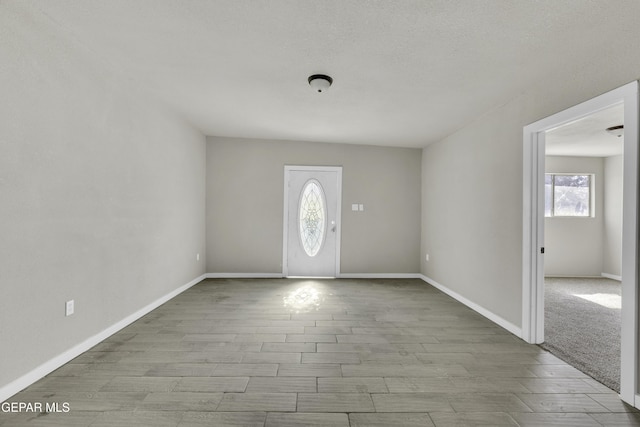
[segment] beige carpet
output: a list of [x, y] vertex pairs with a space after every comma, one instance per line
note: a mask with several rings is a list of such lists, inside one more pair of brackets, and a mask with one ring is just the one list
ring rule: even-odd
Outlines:
[[545, 278], [545, 342], [540, 346], [618, 393], [620, 389], [620, 301], [621, 287], [618, 281], [602, 278]]

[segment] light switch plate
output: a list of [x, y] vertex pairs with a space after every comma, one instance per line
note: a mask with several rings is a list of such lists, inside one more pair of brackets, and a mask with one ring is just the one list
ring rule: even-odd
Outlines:
[[363, 204], [359, 204], [359, 211], [364, 211], [364, 206]]
[[359, 210], [358, 205], [359, 204], [352, 204], [351, 209], [352, 207], [352, 211], [357, 211]]
[[74, 314], [74, 300], [70, 300], [65, 303], [65, 316], [69, 316], [73, 314]]

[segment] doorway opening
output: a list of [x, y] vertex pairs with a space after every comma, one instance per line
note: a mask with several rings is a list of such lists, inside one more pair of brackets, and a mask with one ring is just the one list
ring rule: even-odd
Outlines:
[[624, 153], [622, 182], [623, 186], [622, 225], [621, 309], [620, 398], [633, 406], [640, 407], [640, 397], [638, 393], [638, 224], [638, 82], [633, 82], [527, 126], [523, 130], [523, 307], [522, 338], [527, 342], [539, 344], [545, 341], [544, 328], [544, 309], [545, 225], [545, 141], [547, 132], [620, 104], [624, 105], [624, 124], [625, 128], [623, 146]]
[[545, 138], [544, 283], [544, 341], [540, 346], [615, 391], [620, 391], [620, 347], [622, 216], [623, 196], [622, 192], [624, 103], [620, 103], [575, 121], [545, 132]]

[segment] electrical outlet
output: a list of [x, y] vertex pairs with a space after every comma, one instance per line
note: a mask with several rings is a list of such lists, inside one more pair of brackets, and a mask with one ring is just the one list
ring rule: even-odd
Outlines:
[[200, 259], [200, 255], [198, 252], [196, 256], [196, 261], [199, 261]]
[[74, 300], [70, 300], [65, 303], [65, 316], [69, 316], [73, 314], [74, 314]]
[[427, 254], [425, 256], [426, 261], [429, 261], [430, 260], [430, 256], [431, 255]]

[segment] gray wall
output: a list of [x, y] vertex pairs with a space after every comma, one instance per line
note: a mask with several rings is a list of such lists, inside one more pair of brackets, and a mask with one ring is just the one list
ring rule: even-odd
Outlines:
[[[423, 152], [422, 248], [421, 271], [426, 275], [517, 326], [522, 324], [522, 201], [523, 147], [522, 134], [524, 126], [637, 79], [640, 75], [640, 60], [634, 40], [622, 37], [605, 52], [594, 51], [592, 57], [582, 63], [576, 62], [570, 70], [560, 70], [547, 76], [517, 97], [490, 111], [450, 136], [425, 148]], [[428, 263], [424, 257], [427, 252], [433, 255]]]
[[[2, 62], [0, 77], [0, 237], [0, 290], [0, 388], [204, 273], [204, 260], [197, 264], [195, 253], [205, 254], [204, 225], [205, 139], [192, 128], [144, 97], [130, 81], [121, 78], [43, 15], [6, 7], [0, 15], [0, 55]], [[76, 314], [65, 318], [64, 303], [74, 298]]]
[[623, 195], [623, 156], [613, 156], [605, 158], [604, 169], [605, 176], [604, 207], [604, 226], [603, 249], [603, 265], [602, 272], [610, 275], [621, 276], [622, 254], [622, 217]]
[[545, 249], [544, 264], [546, 276], [600, 276], [603, 270], [604, 206], [604, 190], [606, 183], [604, 172], [604, 159], [599, 157], [547, 156], [545, 160], [546, 173], [558, 173], [593, 174], [594, 208], [593, 216], [584, 218], [570, 217], [553, 217], [545, 218]]
[[[419, 273], [420, 221], [420, 149], [413, 149], [300, 142], [209, 137], [207, 147], [207, 268], [209, 273], [282, 273], [282, 245], [284, 165], [310, 165], [343, 166], [341, 260], [341, 273]], [[351, 212], [351, 203], [365, 204], [365, 212]]]

